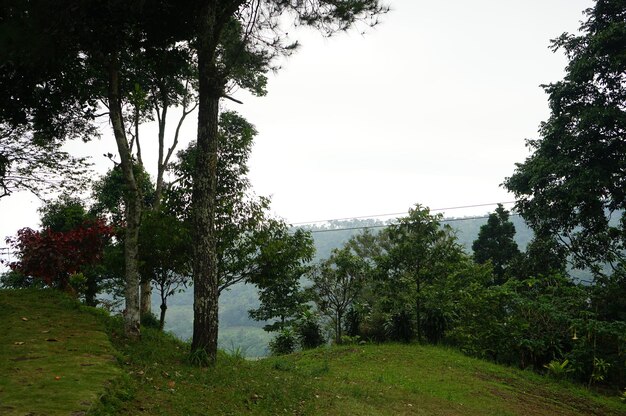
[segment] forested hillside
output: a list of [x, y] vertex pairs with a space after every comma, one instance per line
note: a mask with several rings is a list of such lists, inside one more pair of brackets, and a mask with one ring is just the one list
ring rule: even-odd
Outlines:
[[[253, 285], [238, 284], [225, 291], [220, 298], [220, 347], [227, 350], [239, 347], [245, 355], [250, 357], [263, 356], [268, 353], [267, 347], [272, 335], [262, 330], [264, 323], [255, 321], [249, 318], [248, 311], [259, 306], [257, 290]], [[387, 223], [377, 220], [357, 219], [349, 220], [333, 221], [327, 224], [303, 227], [311, 232], [315, 246], [315, 262], [328, 258], [333, 250], [341, 247], [351, 238], [362, 233], [366, 229], [376, 232], [385, 228]], [[189, 339], [192, 334], [193, 304], [192, 287], [171, 297], [165, 328], [184, 340]], [[477, 237], [480, 227], [486, 223], [487, 216], [479, 218], [452, 218], [442, 224], [449, 224], [455, 231], [459, 241], [470, 255], [472, 243]], [[519, 216], [510, 217], [516, 229], [515, 239], [520, 248], [524, 248], [532, 238], [532, 231]], [[159, 301], [155, 294], [153, 298], [153, 309], [158, 309]]]
[[[220, 347], [227, 350], [240, 348], [247, 357], [265, 356], [268, 352], [268, 344], [273, 335], [262, 330], [264, 324], [249, 318], [248, 311], [259, 306], [257, 290], [253, 285], [239, 284], [232, 287], [220, 296]], [[315, 246], [315, 262], [328, 258], [333, 250], [341, 247], [353, 237], [369, 230], [375, 233], [385, 228], [387, 223], [393, 223], [394, 219], [386, 222], [370, 219], [357, 219], [334, 221], [320, 225], [301, 227], [311, 232]], [[171, 297], [165, 328], [184, 340], [189, 339], [192, 334], [193, 302], [192, 289], [190, 288]], [[468, 254], [472, 254], [472, 244], [476, 239], [481, 227], [487, 223], [487, 215], [462, 218], [447, 218], [440, 222], [452, 226], [460, 244]], [[510, 219], [516, 230], [514, 238], [521, 250], [525, 249], [533, 237], [533, 232], [519, 215], [511, 215]], [[590, 272], [581, 270], [569, 270], [572, 278], [585, 281], [590, 280]], [[156, 295], [153, 299], [153, 308], [158, 308], [158, 300]]]

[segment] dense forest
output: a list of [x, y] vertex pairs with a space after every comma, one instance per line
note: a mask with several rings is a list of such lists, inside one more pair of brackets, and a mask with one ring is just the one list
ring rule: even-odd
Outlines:
[[[527, 141], [531, 156], [517, 164], [501, 185], [516, 198], [509, 210], [500, 204], [480, 218], [446, 218], [416, 201], [406, 214], [392, 220], [356, 219], [294, 227], [271, 212], [271, 198], [254, 193], [249, 177], [249, 161], [257, 131], [255, 126], [235, 111], [223, 111], [219, 103], [238, 87], [263, 96], [277, 58], [291, 55], [297, 48], [283, 27], [286, 14], [298, 25], [310, 26], [329, 36], [357, 25], [375, 26], [389, 8], [377, 0], [305, 1], [197, 1], [175, 7], [165, 0], [146, 10], [144, 2], [56, 3], [9, 1], [2, 11], [0, 98], [0, 199], [24, 189], [46, 197], [37, 228], [23, 228], [6, 241], [16, 256], [0, 279], [3, 289], [42, 288], [62, 291], [90, 306], [121, 314], [124, 339], [141, 344], [143, 327], [172, 332], [187, 343], [188, 362], [197, 366], [215, 366], [219, 348], [249, 357], [286, 354], [325, 346], [397, 343], [443, 345], [482, 359], [614, 391], [626, 387], [626, 82], [626, 3], [622, 0], [596, 0], [578, 34], [564, 34], [552, 41], [552, 49], [564, 51], [568, 61], [563, 80], [542, 86], [549, 99], [550, 117], [541, 124], [538, 138]], [[107, 173], [91, 183], [82, 179], [89, 164], [62, 151], [63, 143], [71, 139], [89, 140], [100, 135], [101, 116], [108, 119], [118, 150]], [[158, 161], [153, 168], [143, 163], [141, 126], [153, 122], [158, 126]], [[177, 148], [181, 124], [198, 109], [197, 139], [184, 148]], [[165, 144], [168, 122], [176, 125], [169, 147]]]
[[[266, 324], [249, 318], [248, 311], [260, 305], [255, 285], [237, 284], [224, 293], [220, 299], [220, 346], [225, 349], [230, 349], [240, 347], [245, 354], [250, 357], [262, 356], [268, 354], [268, 346], [271, 336], [261, 329]], [[301, 227], [311, 232], [315, 248], [314, 262], [328, 258], [333, 250], [341, 247], [354, 237], [371, 227], [374, 233], [386, 228], [385, 222], [374, 220], [340, 220], [327, 224]], [[191, 324], [193, 317], [193, 296], [190, 289], [173, 294], [168, 304], [168, 317], [165, 324], [165, 329], [171, 331], [183, 340], [191, 337]], [[478, 235], [480, 227], [486, 223], [487, 218], [454, 218], [450, 224], [456, 232], [459, 241], [463, 246], [467, 253], [471, 253], [471, 245]], [[516, 229], [515, 240], [522, 249], [532, 240], [532, 232], [519, 216], [512, 216], [512, 222]], [[158, 308], [159, 300], [155, 293], [153, 297], [154, 309]], [[304, 277], [301, 285], [306, 286], [311, 283]], [[446, 223], [445, 218], [441, 223]]]

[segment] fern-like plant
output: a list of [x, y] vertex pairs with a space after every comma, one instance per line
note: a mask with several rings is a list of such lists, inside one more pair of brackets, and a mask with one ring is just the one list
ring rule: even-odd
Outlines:
[[574, 371], [570, 368], [568, 368], [569, 361], [570, 360], [566, 359], [561, 362], [558, 360], [553, 360], [548, 364], [543, 366], [548, 370], [548, 374], [552, 377], [559, 380], [566, 378], [568, 374]]

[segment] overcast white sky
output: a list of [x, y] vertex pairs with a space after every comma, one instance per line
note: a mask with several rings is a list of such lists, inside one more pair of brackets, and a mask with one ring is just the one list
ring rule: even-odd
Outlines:
[[[258, 195], [272, 195], [274, 212], [292, 223], [332, 218], [403, 212], [417, 202], [435, 208], [513, 200], [499, 185], [528, 154], [523, 140], [535, 137], [540, 122], [548, 117], [547, 97], [538, 85], [561, 79], [566, 61], [563, 54], [549, 51], [549, 40], [566, 31], [575, 32], [592, 0], [450, 0], [446, 1], [390, 0], [392, 12], [382, 18], [382, 24], [365, 35], [354, 32], [327, 39], [312, 31], [297, 34], [303, 48], [283, 63], [283, 69], [270, 77], [267, 97], [255, 98], [241, 90], [234, 94], [245, 105], [225, 104], [245, 116], [260, 131], [250, 161], [252, 182]], [[37, 199], [27, 194], [15, 194], [0, 201], [0, 237], [14, 234], [19, 227], [38, 227]], [[106, 123], [104, 139], [88, 145], [76, 142], [68, 147], [78, 154], [91, 154], [99, 172], [105, 172], [111, 165], [101, 154], [116, 151]], [[195, 136], [195, 118], [186, 123], [185, 144]], [[452, 215], [483, 214], [491, 208], [448, 212]], [[142, 147], [149, 147], [146, 130]]]

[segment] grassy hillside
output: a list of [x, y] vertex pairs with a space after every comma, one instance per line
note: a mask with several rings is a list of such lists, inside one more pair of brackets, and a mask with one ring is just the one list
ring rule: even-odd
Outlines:
[[275, 357], [253, 362], [222, 354], [216, 368], [200, 369], [187, 365], [185, 359], [186, 346], [172, 338], [163, 339], [159, 334], [148, 332], [143, 346], [124, 348], [135, 388], [135, 397], [118, 410], [119, 414], [182, 415], [271, 415], [284, 414], [307, 415], [604, 415], [625, 415], [626, 407], [615, 398], [602, 397], [570, 384], [559, 384], [535, 374], [512, 369], [469, 358], [453, 350], [428, 346], [408, 345], [363, 345], [320, 349], [283, 357]]
[[[5, 376], [0, 383], [0, 414], [17, 415], [228, 415], [541, 415], [626, 415], [626, 406], [615, 397], [603, 397], [577, 386], [556, 383], [543, 377], [469, 358], [450, 349], [413, 345], [358, 345], [314, 350], [289, 356], [249, 361], [235, 355], [222, 354], [216, 367], [201, 369], [187, 363], [188, 345], [169, 335], [144, 328], [142, 342], [130, 343], [121, 336], [121, 323], [119, 319], [102, 320], [59, 295], [51, 292], [0, 292], [2, 326], [0, 334], [2, 372]], [[107, 394], [98, 401], [110, 380], [122, 380], [110, 386]]]
[[0, 415], [82, 415], [92, 407], [106, 391], [107, 386], [120, 375], [121, 371], [114, 356], [115, 352], [105, 332], [101, 319], [81, 308], [75, 303], [56, 291], [0, 291], [0, 380]]

